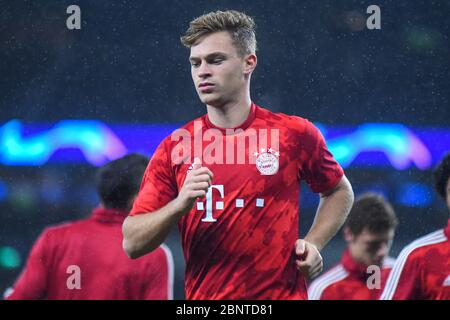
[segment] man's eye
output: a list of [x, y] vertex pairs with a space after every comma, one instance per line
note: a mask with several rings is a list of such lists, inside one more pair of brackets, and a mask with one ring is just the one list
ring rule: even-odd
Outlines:
[[191, 63], [192, 68], [193, 67], [197, 67], [201, 65], [198, 63]]
[[369, 249], [373, 251], [377, 251], [381, 246], [381, 243], [372, 243], [370, 244], [369, 245]]
[[223, 59], [217, 59], [213, 60], [213, 63], [215, 64], [219, 64], [224, 61], [223, 60]]

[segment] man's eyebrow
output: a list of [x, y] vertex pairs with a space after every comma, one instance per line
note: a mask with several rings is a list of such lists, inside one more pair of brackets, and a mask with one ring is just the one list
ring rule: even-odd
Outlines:
[[[205, 56], [205, 59], [210, 59], [220, 57], [227, 57], [227, 54], [222, 52], [214, 52]], [[200, 57], [194, 56], [192, 56], [188, 59], [191, 61], [201, 60], [200, 59]]]
[[225, 57], [228, 55], [222, 52], [215, 52], [213, 53], [212, 53], [206, 56], [206, 58], [212, 58], [221, 57]]

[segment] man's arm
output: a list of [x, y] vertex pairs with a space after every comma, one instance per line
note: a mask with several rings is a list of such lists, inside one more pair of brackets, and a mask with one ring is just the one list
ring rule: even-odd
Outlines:
[[177, 198], [155, 212], [126, 217], [122, 227], [123, 235], [123, 247], [126, 253], [130, 258], [135, 259], [140, 257], [156, 249], [165, 239], [172, 228], [186, 212], [181, 209], [178, 198]]
[[212, 173], [207, 167], [201, 167], [200, 161], [196, 158], [193, 169], [188, 175], [179, 194], [176, 198], [160, 209], [150, 213], [141, 214], [127, 217], [124, 222], [122, 227], [123, 233], [123, 247], [126, 253], [130, 258], [135, 259], [152, 251], [158, 247], [165, 239], [173, 226], [186, 214], [191, 210], [197, 198], [205, 197], [206, 193], [212, 182]]
[[305, 238], [297, 240], [296, 245], [296, 253], [301, 259], [296, 261], [298, 269], [306, 276], [311, 279], [317, 276], [323, 270], [323, 261], [320, 252], [323, 248], [337, 232], [343, 224], [353, 204], [354, 196], [352, 188], [347, 178], [344, 175], [335, 188], [327, 192], [320, 194], [320, 201], [313, 224]]
[[320, 252], [342, 226], [346, 219], [353, 204], [354, 196], [351, 185], [347, 178], [344, 175], [337, 186], [328, 192], [320, 194], [320, 201], [313, 224], [305, 238], [305, 240], [315, 245]]

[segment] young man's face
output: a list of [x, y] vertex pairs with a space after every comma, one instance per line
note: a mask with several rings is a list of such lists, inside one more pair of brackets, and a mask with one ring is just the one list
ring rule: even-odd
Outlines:
[[353, 259], [368, 266], [371, 265], [376, 265], [381, 266], [384, 258], [388, 255], [394, 236], [395, 231], [394, 229], [381, 233], [375, 233], [368, 231], [366, 227], [360, 234], [356, 235], [352, 234], [350, 230], [346, 227], [345, 233], [345, 237]]
[[201, 101], [205, 104], [213, 106], [219, 106], [231, 101], [237, 100], [246, 88], [246, 76], [254, 69], [248, 68], [248, 61], [249, 57], [244, 57], [240, 56], [237, 49], [233, 43], [231, 37], [228, 32], [223, 31], [213, 33], [202, 37], [196, 44], [192, 46], [190, 52], [191, 74], [198, 94]]

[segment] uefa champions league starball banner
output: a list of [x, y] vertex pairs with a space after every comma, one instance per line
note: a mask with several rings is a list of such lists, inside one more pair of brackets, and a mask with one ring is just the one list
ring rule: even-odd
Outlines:
[[[54, 123], [23, 123], [19, 120], [12, 120], [0, 125], [0, 164], [8, 166], [40, 166], [48, 163], [57, 164], [70, 164], [77, 163], [98, 166], [132, 152], [138, 152], [151, 156], [161, 141], [179, 128], [179, 124], [111, 124], [93, 120], [65, 120]], [[420, 170], [430, 170], [450, 148], [450, 127], [427, 127], [413, 128], [400, 124], [368, 123], [353, 127], [339, 126], [331, 126], [315, 123], [326, 139], [329, 148], [336, 160], [345, 168], [378, 167], [402, 170], [413, 168]]]

